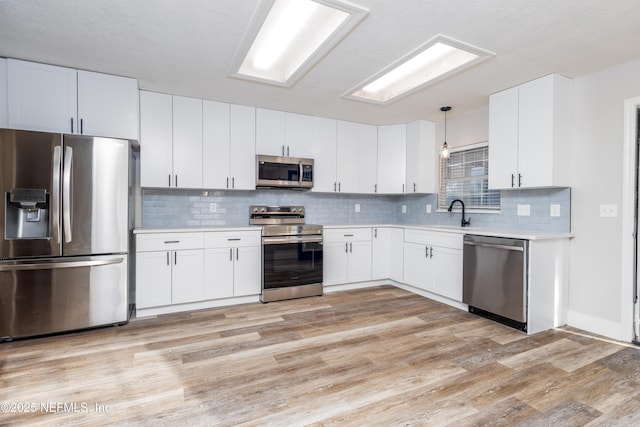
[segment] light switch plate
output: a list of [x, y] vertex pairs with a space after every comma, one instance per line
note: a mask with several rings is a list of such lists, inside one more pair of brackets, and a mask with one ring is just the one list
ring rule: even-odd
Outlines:
[[426, 213], [430, 214], [432, 211], [432, 206], [431, 204], [427, 204], [426, 207]]
[[600, 217], [616, 217], [618, 216], [617, 211], [617, 204], [601, 204], [600, 207]]
[[355, 212], [358, 213], [360, 212], [360, 204], [355, 204]]
[[405, 214], [407, 213], [407, 207], [406, 205], [402, 205], [402, 213]]
[[560, 205], [558, 204], [551, 204], [550, 207], [550, 216], [553, 217], [559, 217], [561, 216], [561, 212]]
[[215, 203], [210, 203], [209, 207], [209, 211], [212, 213], [215, 213], [217, 210], [217, 204]]
[[518, 204], [517, 207], [517, 215], [520, 216], [530, 216], [530, 208], [531, 208], [530, 204]]

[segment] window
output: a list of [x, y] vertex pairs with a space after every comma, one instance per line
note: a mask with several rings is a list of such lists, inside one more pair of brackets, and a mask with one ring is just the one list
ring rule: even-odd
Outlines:
[[488, 143], [483, 143], [461, 149], [452, 149], [448, 159], [440, 158], [440, 187], [438, 197], [438, 209], [446, 210], [454, 199], [462, 199], [467, 209], [496, 210], [500, 209], [500, 190], [488, 190]]

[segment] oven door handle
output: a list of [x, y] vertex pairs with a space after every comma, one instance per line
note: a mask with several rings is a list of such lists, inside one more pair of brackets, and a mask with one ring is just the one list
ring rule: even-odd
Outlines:
[[318, 243], [322, 244], [323, 240], [323, 236], [319, 236], [285, 236], [263, 237], [262, 240], [263, 244], [278, 244], [301, 243]]

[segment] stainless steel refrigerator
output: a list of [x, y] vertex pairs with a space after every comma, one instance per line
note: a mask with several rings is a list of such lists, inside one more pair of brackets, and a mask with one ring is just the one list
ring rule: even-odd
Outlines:
[[128, 250], [133, 218], [130, 208], [131, 191], [134, 181], [132, 170], [133, 147], [128, 140], [0, 129], [0, 195], [4, 198], [0, 212], [0, 341], [20, 337], [26, 337], [126, 322], [129, 315], [129, 295]]

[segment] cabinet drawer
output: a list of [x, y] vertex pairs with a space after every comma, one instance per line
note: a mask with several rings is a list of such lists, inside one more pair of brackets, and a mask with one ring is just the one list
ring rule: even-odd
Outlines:
[[342, 229], [324, 229], [323, 236], [323, 240], [326, 242], [333, 242], [356, 241], [371, 241], [371, 228], [344, 228]]
[[407, 242], [425, 245], [434, 246], [445, 247], [453, 249], [458, 249], [462, 250], [463, 246], [463, 235], [454, 233], [438, 232], [414, 229], [405, 229], [404, 241]]
[[261, 235], [260, 231], [249, 231], [245, 232], [208, 232], [204, 233], [204, 242], [205, 248], [236, 247], [259, 246], [261, 245]]
[[164, 233], [142, 234], [137, 235], [136, 243], [137, 243], [136, 251], [138, 252], [191, 249], [202, 249], [204, 241], [203, 233], [199, 232], [187, 233]]

